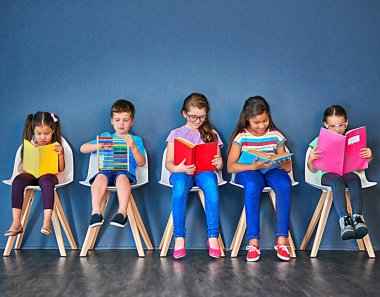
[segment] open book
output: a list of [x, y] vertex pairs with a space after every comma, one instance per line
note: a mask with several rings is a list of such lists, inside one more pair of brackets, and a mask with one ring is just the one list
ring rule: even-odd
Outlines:
[[38, 178], [45, 174], [58, 174], [58, 153], [54, 149], [55, 143], [43, 146], [36, 147], [28, 140], [24, 139], [23, 144], [23, 167], [24, 171], [29, 173]]
[[113, 137], [97, 136], [97, 143], [107, 146], [97, 150], [97, 157], [98, 169], [99, 171], [104, 170], [113, 170], [117, 171], [124, 170], [129, 170], [129, 163], [130, 151], [128, 146], [124, 140], [120, 137]]
[[257, 161], [262, 162], [268, 160], [267, 164], [271, 164], [273, 163], [272, 167], [268, 168], [260, 169], [259, 171], [263, 173], [265, 173], [270, 170], [279, 167], [275, 164], [284, 160], [288, 159], [292, 157], [293, 153], [287, 152], [286, 152], [279, 154], [268, 155], [267, 153], [258, 151], [250, 150], [243, 150], [239, 158], [238, 163], [243, 164], [252, 164], [257, 157]]
[[187, 140], [180, 138], [175, 138], [174, 141], [174, 164], [177, 165], [181, 163], [186, 158], [185, 165], [195, 165], [196, 169], [195, 173], [199, 173], [205, 171], [212, 171], [216, 170], [216, 166], [212, 165], [212, 161], [217, 153], [217, 149], [218, 145], [217, 142], [213, 142], [202, 144], [195, 145]]
[[327, 129], [321, 128], [318, 140], [318, 150], [322, 151], [322, 158], [314, 160], [313, 164], [315, 168], [328, 172], [336, 173], [342, 175], [354, 171], [368, 168], [368, 159], [360, 157], [360, 151], [362, 148], [366, 148], [366, 127], [363, 126], [349, 131], [345, 135], [341, 135]]

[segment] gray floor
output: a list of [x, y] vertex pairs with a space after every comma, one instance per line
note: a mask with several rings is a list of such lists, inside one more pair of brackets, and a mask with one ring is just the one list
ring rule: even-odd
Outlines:
[[238, 258], [232, 259], [228, 256], [224, 259], [213, 259], [208, 256], [206, 250], [189, 250], [186, 258], [175, 262], [171, 256], [161, 259], [157, 251], [147, 253], [145, 258], [138, 258], [135, 250], [97, 250], [90, 252], [86, 258], [79, 258], [79, 252], [71, 251], [66, 258], [60, 258], [57, 250], [22, 250], [13, 252], [10, 257], [3, 257], [0, 263], [0, 296], [157, 296], [324, 296], [379, 296], [380, 286], [380, 266], [377, 259], [369, 259], [365, 252], [347, 251], [320, 251], [316, 259], [309, 259], [309, 252], [297, 252], [297, 258], [288, 263], [279, 261], [276, 257], [274, 251], [262, 251], [262, 259], [256, 263], [246, 263], [245, 252], [241, 251]]

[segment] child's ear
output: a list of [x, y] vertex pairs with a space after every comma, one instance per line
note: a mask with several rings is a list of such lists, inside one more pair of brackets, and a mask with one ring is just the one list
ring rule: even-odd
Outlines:
[[325, 128], [326, 128], [327, 130], [328, 126], [326, 122], [323, 122]]
[[185, 119], [186, 119], [186, 112], [184, 111], [182, 111], [182, 114]]

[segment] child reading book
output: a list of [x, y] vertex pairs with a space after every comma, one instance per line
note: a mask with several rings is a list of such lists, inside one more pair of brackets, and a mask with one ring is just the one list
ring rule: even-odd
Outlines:
[[[360, 177], [354, 172], [346, 173], [342, 175], [336, 173], [321, 171], [322, 176], [321, 183], [332, 188], [333, 196], [333, 203], [339, 217], [339, 222], [341, 230], [341, 239], [346, 240], [355, 238], [358, 239], [362, 238], [369, 233], [362, 214], [363, 202]], [[339, 135], [345, 135], [348, 125], [348, 118], [345, 110], [342, 106], [334, 105], [325, 110], [323, 118], [323, 124], [325, 128]], [[308, 169], [312, 172], [316, 172], [317, 170], [314, 164], [317, 160], [321, 160], [324, 153], [317, 144], [318, 142], [318, 136], [309, 145], [311, 149], [307, 162]], [[372, 151], [368, 148], [364, 147], [357, 152], [357, 157], [368, 160], [369, 163], [372, 159]], [[348, 213], [345, 192], [347, 186], [350, 192], [350, 198], [352, 209], [352, 216]]]
[[176, 149], [174, 144], [175, 139], [182, 138], [195, 145], [200, 145], [206, 143], [217, 142], [218, 146], [211, 160], [205, 161], [207, 166], [212, 166], [211, 168], [218, 170], [222, 169], [223, 164], [220, 149], [222, 142], [218, 134], [212, 127], [208, 117], [210, 107], [207, 99], [204, 95], [196, 93], [191, 93], [184, 101], [181, 111], [182, 116], [186, 119], [186, 124], [183, 126], [171, 131], [166, 141], [167, 145], [166, 167], [171, 173], [170, 182], [173, 186], [172, 197], [172, 208], [174, 228], [175, 245], [173, 255], [175, 259], [183, 258], [186, 254], [186, 244], [185, 239], [186, 231], [185, 224], [187, 197], [188, 193], [194, 184], [198, 186], [204, 193], [205, 197], [205, 208], [208, 231], [208, 238], [209, 256], [217, 258], [221, 257], [221, 251], [218, 243], [219, 229], [219, 197], [217, 177], [214, 171], [208, 170], [197, 173], [197, 169], [200, 165], [194, 163], [187, 165], [188, 160], [184, 158], [178, 163], [175, 162]]
[[21, 212], [24, 199], [24, 191], [27, 186], [40, 186], [41, 190], [44, 209], [44, 216], [43, 225], [40, 232], [50, 237], [51, 233], [50, 225], [54, 203], [54, 187], [59, 182], [56, 174], [56, 170], [36, 176], [36, 174], [30, 170], [24, 168], [24, 164], [34, 160], [29, 160], [32, 156], [23, 153], [26, 149], [23, 140], [27, 140], [36, 147], [43, 147], [53, 144], [50, 148], [58, 157], [52, 159], [46, 158], [42, 160], [44, 163], [57, 162], [57, 166], [58, 172], [62, 172], [65, 168], [64, 151], [61, 145], [61, 132], [60, 121], [57, 115], [47, 112], [38, 111], [34, 114], [29, 114], [26, 119], [23, 132], [23, 139], [21, 151], [21, 161], [18, 165], [19, 175], [16, 176], [12, 183], [12, 209], [13, 221], [11, 227], [4, 235], [7, 236], [15, 236], [23, 232], [23, 227], [21, 224]]
[[290, 258], [287, 241], [289, 226], [290, 205], [291, 199], [291, 181], [287, 172], [290, 172], [292, 163], [289, 156], [278, 162], [271, 162], [269, 158], [260, 161], [258, 157], [252, 158], [250, 163], [246, 164], [239, 163], [239, 160], [245, 152], [250, 150], [254, 151], [263, 152], [270, 156], [285, 153], [285, 144], [286, 139], [279, 129], [277, 129], [272, 119], [269, 105], [265, 99], [259, 96], [248, 98], [245, 102], [237, 124], [230, 140], [227, 167], [228, 173], [236, 173], [235, 181], [244, 186], [245, 196], [245, 206], [247, 226], [247, 236], [249, 243], [247, 247], [248, 253], [246, 257], [247, 261], [258, 261], [260, 257], [259, 239], [260, 237], [260, 200], [262, 191], [266, 185], [271, 187], [276, 192], [276, 199], [277, 241], [273, 248], [277, 251], [277, 256], [287, 262]]
[[128, 158], [128, 170], [121, 168], [104, 168], [101, 167], [99, 172], [90, 179], [92, 200], [92, 215], [90, 221], [90, 227], [102, 225], [104, 221], [101, 212], [101, 202], [108, 186], [116, 186], [119, 204], [118, 213], [112, 219], [110, 224], [122, 228], [127, 224], [127, 209], [132, 185], [136, 183], [136, 166], [143, 167], [146, 161], [144, 156], [145, 152], [142, 139], [139, 137], [131, 134], [130, 130], [134, 122], [135, 109], [132, 103], [124, 99], [120, 99], [115, 101], [111, 108], [111, 123], [115, 131], [114, 133], [105, 132], [100, 135], [100, 139], [107, 139], [110, 141], [100, 141], [96, 139], [82, 145], [80, 149], [81, 153], [96, 153], [100, 150], [107, 151], [107, 150], [114, 151], [113, 142], [122, 143], [127, 146], [129, 151]]

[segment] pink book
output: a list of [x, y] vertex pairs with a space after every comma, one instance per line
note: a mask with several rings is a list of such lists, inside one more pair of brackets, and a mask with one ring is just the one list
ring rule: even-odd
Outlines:
[[368, 168], [368, 159], [360, 157], [360, 150], [367, 147], [366, 144], [366, 127], [363, 126], [349, 131], [344, 135], [340, 135], [325, 128], [321, 128], [317, 144], [320, 151], [322, 151], [322, 159], [314, 160], [313, 164], [315, 168], [328, 172], [336, 173], [342, 175], [354, 171]]

